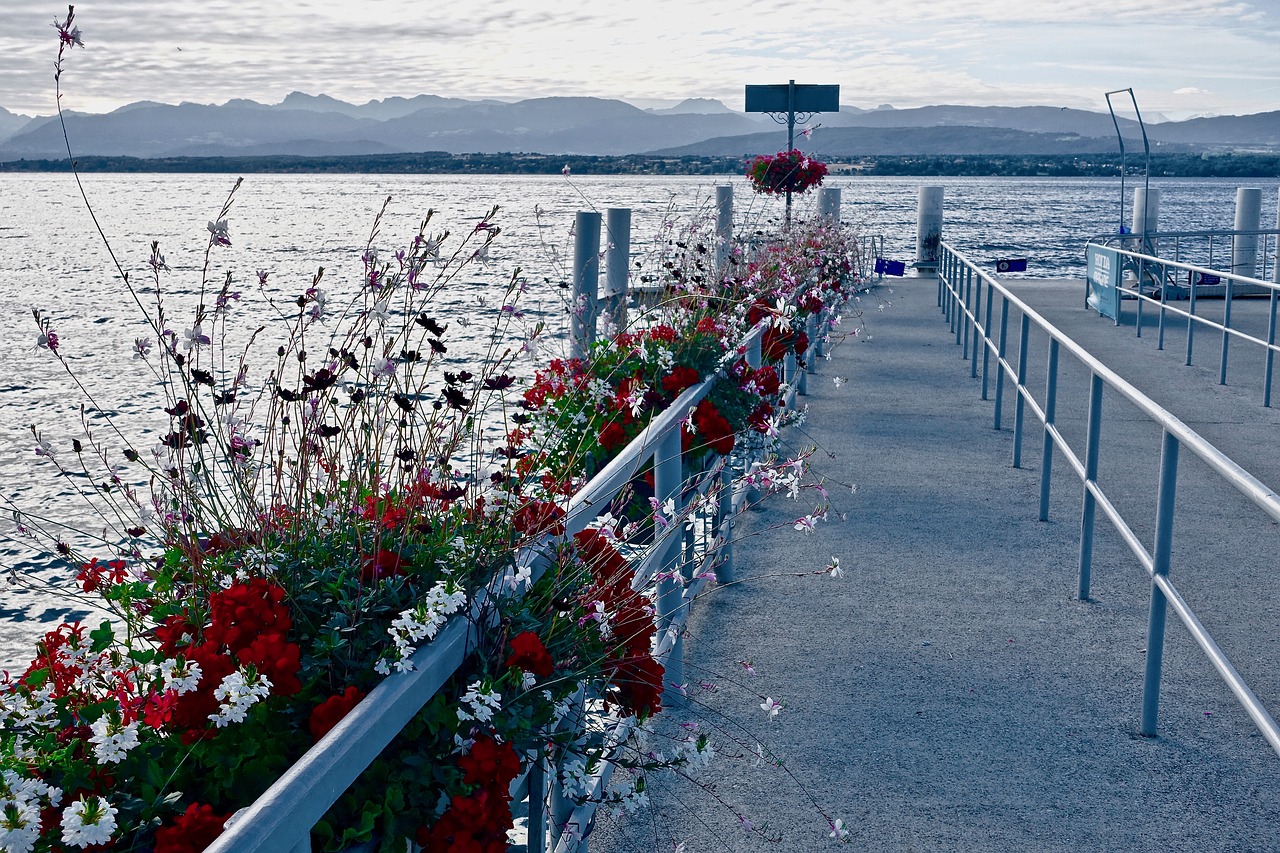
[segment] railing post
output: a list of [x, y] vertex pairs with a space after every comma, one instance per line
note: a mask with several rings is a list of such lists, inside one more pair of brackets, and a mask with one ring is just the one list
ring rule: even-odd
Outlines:
[[[1277, 320], [1277, 307], [1278, 291], [1273, 288], [1270, 293], [1270, 304], [1267, 339], [1267, 351], [1265, 363], [1264, 384], [1264, 406], [1270, 407], [1271, 403], [1274, 357], [1275, 353], [1274, 348], [1276, 336]], [[1280, 253], [1280, 245], [1276, 248]]]
[[992, 325], [992, 315], [995, 292], [994, 288], [989, 288], [985, 314], [985, 329], [983, 351], [983, 360], [981, 397], [984, 401], [988, 399], [988, 384], [990, 357], [990, 348], [989, 344]]
[[966, 273], [964, 279], [964, 289], [960, 309], [960, 323], [963, 327], [962, 359], [969, 360], [970, 326], [967, 316], [971, 308], [973, 272], [971, 268], [966, 268]]
[[1165, 430], [1162, 445], [1160, 475], [1158, 487], [1156, 536], [1153, 557], [1152, 593], [1149, 617], [1143, 698], [1141, 734], [1147, 737], [1156, 736], [1167, 604], [1166, 595], [1155, 580], [1168, 576], [1172, 544], [1179, 445], [1175, 437]]
[[1078, 598], [1082, 601], [1088, 600], [1090, 596], [1091, 569], [1096, 508], [1096, 499], [1090, 487], [1095, 484], [1097, 476], [1102, 416], [1103, 379], [1095, 373], [1091, 377], [1086, 446], [1085, 474], [1081, 531], [1078, 589]]
[[[985, 351], [984, 335], [980, 335], [979, 331], [981, 326], [980, 319], [981, 306], [982, 302], [983, 279], [980, 275], [976, 280], [974, 292], [974, 300], [972, 308], [972, 329], [973, 345], [970, 355], [970, 378], [976, 378], [977, 374], [978, 353], [980, 345]], [[988, 300], [990, 297], [990, 289], [988, 285]]]
[[716, 270], [721, 277], [725, 274], [731, 254], [733, 241], [733, 186], [716, 186]]
[[[679, 563], [683, 540], [681, 530], [655, 530], [655, 542], [660, 542], [661, 556], [658, 560], [658, 573], [656, 613], [659, 630], [668, 630], [683, 604], [683, 593]], [[660, 441], [654, 455], [655, 497], [658, 503], [658, 512], [665, 517], [669, 506], [675, 506], [668, 523], [675, 525], [681, 509], [680, 504], [683, 478], [681, 440], [681, 427], [669, 431]], [[684, 682], [682, 637], [677, 636], [666, 664], [664, 678], [664, 699], [670, 698], [675, 705]]]
[[1042, 452], [1041, 483], [1039, 521], [1048, 521], [1049, 514], [1052, 465], [1054, 441], [1049, 428], [1055, 424], [1059, 349], [1059, 344], [1056, 338], [1051, 338], [1049, 347], [1046, 386], [1045, 427]]
[[1194, 320], [1196, 304], [1196, 289], [1193, 276], [1191, 280], [1193, 282], [1189, 289], [1189, 302], [1188, 309], [1187, 330], [1186, 365], [1190, 366], [1192, 364], [1193, 350], [1193, 343], [1195, 328], [1195, 320]]
[[1157, 350], [1162, 351], [1164, 347], [1165, 329], [1165, 324], [1167, 309], [1167, 288], [1165, 287], [1167, 270], [1162, 263], [1159, 268], [1161, 285], [1160, 292], [1160, 304], [1158, 318]]
[[626, 328], [630, 253], [631, 221], [631, 208], [608, 208], [605, 223], [607, 237], [605, 297], [605, 312], [614, 333]]
[[999, 431], [1002, 427], [1002, 407], [1003, 401], [1004, 367], [1003, 363], [1007, 349], [1007, 334], [1009, 307], [1009, 301], [1007, 297], [1002, 298], [1000, 328], [996, 364], [997, 373], [994, 406], [994, 429]]
[[527, 778], [528, 788], [527, 844], [526, 853], [545, 853], [547, 838], [547, 789], [546, 758], [535, 750], [529, 769]]
[[578, 211], [576, 217], [570, 312], [570, 358], [585, 358], [595, 337], [598, 294], [601, 216], [598, 212]]
[[1232, 300], [1234, 280], [1230, 278], [1225, 278], [1223, 328], [1220, 359], [1220, 372], [1219, 381], [1221, 386], [1227, 384], [1227, 376], [1230, 335], [1228, 331], [1231, 327]]
[[[557, 749], [555, 762], [551, 765], [550, 780], [550, 843], [552, 847], [556, 846], [568, 828], [568, 821], [577, 807], [573, 799], [565, 795], [561, 777], [563, 766], [562, 760], [565, 750]], [[577, 733], [580, 740], [585, 723], [585, 698], [584, 689], [580, 687], [576, 695], [570, 699], [570, 710], [560, 724], [560, 730]]]
[[1017, 385], [1015, 395], [1015, 419], [1013, 468], [1021, 468], [1021, 457], [1025, 402], [1023, 391], [1026, 381], [1030, 320], [1024, 312], [1021, 317], [1018, 369], [1017, 374]]
[[734, 474], [727, 458], [721, 473], [720, 495], [717, 504], [715, 535], [721, 539], [721, 552], [715, 564], [715, 576], [718, 583], [725, 584], [735, 582], [735, 573], [732, 538], [734, 525], [733, 508], [733, 494]]

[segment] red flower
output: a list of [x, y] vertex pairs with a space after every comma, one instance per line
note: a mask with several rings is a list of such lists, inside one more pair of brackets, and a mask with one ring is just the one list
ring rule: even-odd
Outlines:
[[535, 632], [525, 631], [511, 639], [512, 654], [505, 663], [508, 668], [516, 667], [540, 677], [548, 677], [554, 669], [554, 662], [545, 646]]
[[272, 682], [271, 694], [286, 696], [296, 694], [301, 688], [301, 684], [296, 676], [300, 668], [300, 648], [297, 644], [288, 642], [283, 634], [272, 633], [259, 635], [252, 643], [236, 655], [241, 664], [251, 664]]
[[156, 830], [154, 853], [201, 853], [220, 835], [231, 814], [221, 815], [215, 814], [211, 805], [192, 803], [184, 813], [176, 818], [172, 826], [162, 826]]
[[674, 328], [667, 324], [656, 324], [648, 330], [648, 335], [651, 340], [659, 341], [669, 343], [675, 342], [677, 334]]
[[263, 578], [254, 578], [248, 581], [238, 581], [227, 589], [210, 596], [211, 626], [205, 630], [205, 640], [227, 647], [234, 653], [248, 646], [255, 638], [264, 633], [285, 634], [292, 626], [287, 606], [283, 604], [285, 592], [281, 587]]
[[513, 518], [513, 525], [517, 531], [530, 536], [535, 536], [544, 533], [559, 535], [564, 534], [564, 527], [560, 520], [565, 516], [565, 511], [554, 503], [532, 500], [519, 508]]
[[609, 421], [602, 429], [599, 436], [599, 443], [606, 452], [613, 453], [619, 450], [627, 444], [628, 440], [625, 427], [619, 421]]
[[699, 404], [694, 414], [694, 423], [701, 446], [705, 446], [722, 455], [727, 455], [732, 451], [735, 440], [734, 430], [710, 400], [704, 398]]
[[506, 795], [511, 781], [515, 779], [520, 770], [519, 758], [509, 742], [500, 743], [491, 737], [483, 735], [477, 737], [469, 752], [458, 759], [458, 767], [464, 771], [464, 783], [478, 785], [501, 796]]
[[308, 722], [308, 727], [313, 739], [317, 742], [340, 722], [349, 712], [355, 708], [366, 695], [354, 686], [348, 686], [343, 693], [331, 697], [313, 709]]
[[702, 379], [695, 368], [684, 366], [675, 366], [670, 374], [662, 378], [661, 383], [663, 390], [673, 397], [679, 395], [682, 391], [699, 383]]
[[362, 565], [361, 576], [364, 583], [374, 583], [381, 579], [406, 575], [401, 555], [396, 552], [385, 549], [379, 549], [375, 555], [365, 558]]

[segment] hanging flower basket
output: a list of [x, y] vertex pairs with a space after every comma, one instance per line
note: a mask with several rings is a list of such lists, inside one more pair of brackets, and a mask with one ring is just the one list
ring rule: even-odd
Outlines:
[[764, 194], [803, 193], [816, 186], [820, 186], [827, 173], [827, 165], [795, 149], [771, 155], [759, 155], [748, 162], [746, 174], [756, 192]]

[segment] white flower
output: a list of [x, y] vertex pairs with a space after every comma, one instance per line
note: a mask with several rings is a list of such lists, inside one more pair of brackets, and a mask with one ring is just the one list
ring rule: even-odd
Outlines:
[[844, 576], [844, 572], [840, 565], [840, 561], [838, 557], [832, 556], [830, 564], [824, 569], [832, 578], [841, 578]]
[[850, 834], [848, 830], [844, 828], [844, 823], [842, 819], [837, 818], [829, 824], [833, 830], [829, 833], [829, 837], [833, 838], [842, 843], [847, 842]]
[[0, 849], [12, 853], [28, 853], [33, 849], [40, 832], [40, 809], [36, 801], [17, 799], [0, 799]]
[[501, 706], [501, 695], [478, 681], [470, 684], [466, 692], [459, 700], [460, 706], [456, 712], [460, 721], [474, 721], [482, 723], [488, 723]]
[[203, 333], [202, 325], [196, 322], [193, 326], [184, 330], [185, 350], [189, 351], [200, 346], [211, 344], [211, 339]]
[[380, 300], [373, 305], [371, 312], [378, 320], [381, 324], [387, 322], [390, 318], [390, 306], [388, 300]]
[[812, 516], [805, 516], [795, 521], [794, 526], [794, 530], [810, 533], [816, 529], [816, 519]]
[[95, 758], [99, 764], [112, 764], [124, 760], [129, 750], [139, 745], [137, 722], [122, 724], [114, 714], [107, 713], [99, 718], [91, 724], [92, 737], [89, 742], [93, 744]]
[[197, 662], [180, 659], [166, 659], [159, 664], [160, 673], [164, 681], [165, 691], [172, 690], [179, 696], [196, 690], [202, 674], [200, 666]]
[[207, 229], [210, 233], [214, 242], [224, 246], [230, 246], [229, 231], [228, 223], [226, 219], [220, 219], [220, 220], [208, 222]]
[[218, 711], [209, 715], [209, 719], [219, 728], [235, 723], [243, 722], [249, 708], [268, 697], [272, 683], [265, 675], [257, 674], [250, 680], [241, 669], [226, 675], [214, 693], [214, 697], [221, 703]]
[[776, 717], [784, 706], [770, 697], [768, 697], [759, 705], [768, 715], [770, 719]]
[[833, 378], [833, 382], [836, 388], [840, 388], [847, 383], [848, 380], [842, 377], [834, 376]]
[[115, 815], [119, 811], [101, 797], [94, 797], [87, 800], [83, 797], [64, 809], [61, 821], [62, 839], [67, 844], [82, 848], [109, 842], [116, 828]]

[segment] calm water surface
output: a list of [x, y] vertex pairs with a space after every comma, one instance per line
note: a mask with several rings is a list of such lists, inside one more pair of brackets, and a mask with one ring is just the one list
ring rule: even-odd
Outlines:
[[[233, 247], [215, 252], [210, 271], [215, 282], [230, 272], [249, 305], [257, 270], [269, 270], [272, 290], [256, 303], [265, 316], [266, 296], [287, 300], [304, 290], [320, 265], [330, 292], [355, 289], [374, 218], [387, 196], [392, 201], [373, 243], [386, 256], [407, 243], [428, 209], [437, 211], [430, 230], [468, 234], [494, 204], [502, 230], [486, 264], [474, 266], [440, 300], [442, 317], [466, 313], [480, 320], [497, 308], [504, 285], [518, 267], [529, 280], [528, 316], [562, 332], [566, 319], [562, 297], [574, 211], [624, 206], [633, 209], [632, 257], [651, 261], [670, 235], [664, 223], [713, 214], [711, 201], [717, 183], [735, 185], [737, 231], [776, 228], [782, 202], [753, 196], [742, 178], [642, 177], [275, 176], [251, 175], [237, 194], [229, 219]], [[33, 307], [52, 318], [68, 357], [99, 408], [138, 432], [154, 429], [155, 385], [129, 348], [143, 328], [69, 175], [0, 175], [0, 365], [0, 482], [10, 498], [28, 510], [51, 514], [81, 529], [92, 526], [66, 484], [35, 459], [30, 424], [64, 447], [77, 434], [83, 395], [48, 353], [36, 350]], [[1031, 277], [1080, 277], [1084, 271], [1084, 240], [1116, 230], [1120, 220], [1119, 179], [842, 178], [843, 219], [865, 234], [884, 234], [889, 258], [913, 260], [917, 191], [923, 185], [945, 186], [944, 238], [978, 260], [1025, 255]], [[145, 281], [151, 241], [158, 240], [172, 272], [165, 276], [166, 306], [178, 328], [198, 299], [207, 231], [234, 181], [223, 175], [94, 175], [82, 178], [102, 227], [134, 283]], [[1263, 225], [1276, 222], [1277, 181], [1153, 180], [1161, 190], [1161, 230], [1223, 229], [1231, 227], [1236, 186], [1263, 186]], [[51, 622], [92, 616], [84, 606], [57, 589], [0, 584], [0, 670], [22, 666], [32, 642]], [[61, 571], [31, 561], [20, 547], [0, 542], [0, 566], [43, 584], [67, 585]], [[471, 351], [463, 339], [450, 356], [462, 364], [480, 350], [483, 322], [477, 322]], [[796, 211], [806, 216], [812, 201], [801, 198]], [[106, 430], [101, 416], [89, 416], [97, 430]]]

